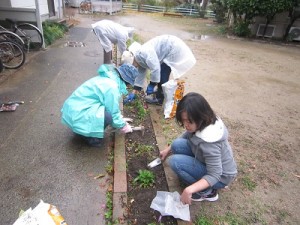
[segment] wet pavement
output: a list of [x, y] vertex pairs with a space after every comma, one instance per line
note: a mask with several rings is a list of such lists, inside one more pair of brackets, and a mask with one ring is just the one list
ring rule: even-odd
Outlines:
[[[107, 181], [108, 177], [93, 179], [100, 174], [106, 174], [105, 168], [107, 164], [108, 140], [103, 148], [90, 148], [79, 138], [74, 135], [69, 129], [61, 124], [60, 117], [60, 110], [65, 99], [84, 81], [96, 75], [96, 70], [102, 62], [102, 48], [91, 30], [89, 20], [71, 29], [67, 35], [45, 51], [41, 51], [30, 55], [26, 61], [30, 61], [17, 71], [7, 73], [6, 71], [0, 75], [3, 78], [0, 83], [0, 102], [5, 102], [19, 100], [26, 102], [19, 106], [15, 112], [0, 112], [0, 166], [0, 189], [1, 209], [0, 218], [1, 224], [10, 225], [16, 221], [21, 210], [26, 210], [30, 207], [34, 208], [42, 200], [57, 207], [68, 224], [82, 225], [87, 224], [105, 224], [103, 215], [106, 199]], [[70, 47], [67, 42], [82, 42], [84, 45]]]

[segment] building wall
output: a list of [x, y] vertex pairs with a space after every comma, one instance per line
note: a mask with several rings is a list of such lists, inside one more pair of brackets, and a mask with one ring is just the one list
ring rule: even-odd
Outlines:
[[0, 0], [0, 7], [11, 7], [11, 1], [9, 0]]
[[[274, 25], [275, 27], [274, 34], [273, 38], [277, 38], [278, 39], [282, 38], [288, 25], [290, 20], [288, 12], [284, 12], [284, 13], [277, 14], [274, 18], [270, 23], [269, 25]], [[256, 17], [255, 20], [255, 22], [252, 27], [252, 32], [253, 34], [257, 34], [257, 31], [259, 27], [259, 24], [266, 24], [266, 18], [262, 17]], [[299, 19], [294, 22], [293, 27], [300, 27], [300, 19]]]

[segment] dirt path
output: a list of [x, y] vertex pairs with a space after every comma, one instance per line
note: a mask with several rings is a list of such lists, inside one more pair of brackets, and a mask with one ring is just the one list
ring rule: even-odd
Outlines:
[[[121, 17], [117, 16], [113, 19], [124, 25], [134, 26], [137, 34], [147, 40], [157, 35], [166, 34], [173, 34], [183, 39], [191, 48], [197, 60], [197, 65], [182, 78], [186, 81], [186, 92], [196, 91], [204, 95], [218, 114], [223, 118], [229, 127], [232, 142], [239, 167], [239, 177], [236, 183], [232, 185], [231, 192], [224, 193], [220, 202], [214, 206], [205, 207], [192, 211], [195, 215], [201, 211], [205, 212], [214, 209], [216, 213], [228, 210], [230, 213], [235, 213], [251, 224], [255, 223], [280, 224], [300, 224], [300, 212], [299, 180], [300, 170], [299, 171], [300, 123], [299, 117], [300, 109], [300, 50], [299, 46], [278, 45], [245, 40], [210, 37], [203, 40], [193, 38], [199, 34], [195, 28], [181, 22], [176, 23], [177, 18], [167, 20], [152, 16], [129, 14]], [[197, 23], [204, 23], [212, 27], [211, 21], [193, 20]], [[200, 206], [191, 206], [195, 208]]]

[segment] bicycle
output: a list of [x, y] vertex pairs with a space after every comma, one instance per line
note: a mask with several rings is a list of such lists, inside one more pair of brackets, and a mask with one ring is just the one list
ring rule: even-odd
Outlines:
[[4, 68], [2, 60], [0, 58], [0, 74], [2, 72]]
[[29, 23], [25, 23], [17, 24], [17, 22], [11, 19], [6, 18], [6, 21], [10, 23], [12, 32], [13, 32], [19, 36], [24, 42], [25, 51], [26, 50], [28, 51], [33, 50], [39, 50], [43, 45], [43, 36], [39, 28], [34, 25]]
[[14, 42], [6, 40], [2, 40], [1, 42], [0, 40], [0, 59], [3, 64], [4, 68], [12, 69], [16, 69], [20, 67], [24, 64], [26, 57], [26, 55], [22, 47], [18, 44]]
[[24, 42], [23, 39], [16, 34], [10, 31], [6, 30], [6, 28], [5, 28], [0, 25], [0, 40], [6, 40], [18, 43], [19, 45], [24, 46]]

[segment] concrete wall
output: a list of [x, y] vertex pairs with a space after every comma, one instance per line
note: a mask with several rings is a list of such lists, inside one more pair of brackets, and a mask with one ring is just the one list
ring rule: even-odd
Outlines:
[[4, 7], [0, 7], [0, 20], [5, 20], [5, 18], [8, 18], [13, 19], [19, 21], [35, 22], [37, 21], [36, 16], [36, 12], [35, 8], [18, 8]]
[[[32, 15], [27, 12], [33, 12], [28, 9], [36, 9], [36, 0], [0, 0], [0, 12], [0, 20], [7, 17], [9, 18], [31, 22], [33, 21]], [[49, 13], [48, 4], [47, 0], [38, 0], [39, 9], [39, 13], [41, 17], [42, 22], [43, 21], [50, 18]], [[62, 18], [63, 16], [63, 0], [54, 0], [55, 14], [54, 18]], [[25, 9], [23, 13], [21, 9]], [[10, 8], [14, 8], [11, 11]]]
[[10, 0], [1, 0], [0, 3], [0, 7], [11, 7], [11, 3]]
[[[289, 23], [290, 19], [288, 12], [284, 12], [286, 13], [281, 13], [275, 16], [274, 18], [269, 25], [273, 25], [275, 26], [273, 39], [274, 38], [275, 38], [279, 39], [282, 38]], [[255, 18], [255, 22], [253, 25], [251, 30], [253, 34], [257, 35], [257, 31], [259, 27], [259, 24], [264, 24], [266, 23], [266, 19], [263, 17], [257, 17]], [[300, 27], [300, 19], [296, 20], [293, 26], [294, 27]]]

